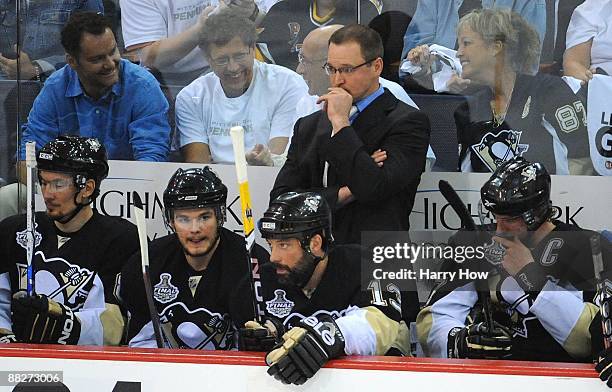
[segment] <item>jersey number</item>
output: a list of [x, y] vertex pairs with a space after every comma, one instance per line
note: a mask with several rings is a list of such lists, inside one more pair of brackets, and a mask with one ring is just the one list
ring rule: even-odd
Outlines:
[[[368, 283], [368, 288], [371, 292], [372, 296], [371, 304], [379, 306], [388, 306], [387, 300], [385, 300], [383, 294], [380, 281], [376, 280], [371, 280], [369, 284]], [[394, 283], [389, 283], [386, 287], [386, 291], [394, 295], [396, 298], [389, 298], [389, 304], [397, 311], [401, 314], [401, 294], [399, 289]]]
[[586, 127], [586, 111], [582, 102], [581, 101], [577, 101], [570, 105], [569, 104], [558, 108], [555, 113], [555, 116], [560, 126], [562, 131], [566, 133], [570, 133], [578, 129], [580, 125], [581, 121], [578, 117], [578, 113], [580, 113], [582, 118], [582, 124]]

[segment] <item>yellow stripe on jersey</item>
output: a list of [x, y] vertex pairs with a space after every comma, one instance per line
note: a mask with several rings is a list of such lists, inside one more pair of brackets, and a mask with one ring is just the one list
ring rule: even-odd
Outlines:
[[591, 303], [585, 303], [583, 310], [575, 325], [573, 327], [565, 342], [563, 344], [563, 348], [573, 357], [577, 359], [585, 359], [591, 357], [591, 336], [589, 326], [599, 310], [597, 306]]
[[372, 306], [361, 308], [366, 311], [365, 317], [368, 323], [376, 335], [376, 351], [374, 355], [384, 355], [392, 348], [396, 348], [406, 356], [410, 356], [410, 336], [407, 325], [403, 321], [399, 322], [393, 320], [387, 316], [379, 309]]
[[317, 0], [314, 0], [311, 9], [311, 16], [314, 21], [319, 24], [323, 24], [327, 22], [334, 16], [336, 10], [335, 6], [327, 15], [321, 16], [319, 16], [317, 10]]
[[103, 330], [103, 345], [108, 346], [116, 346], [120, 344], [124, 334], [125, 321], [118, 305], [106, 303], [105, 306], [105, 310], [99, 315]]
[[420, 311], [417, 316], [416, 321], [416, 326], [417, 338], [419, 342], [423, 349], [426, 356], [431, 356], [428, 350], [428, 339], [433, 323], [433, 318], [431, 310], [431, 306], [427, 306]]

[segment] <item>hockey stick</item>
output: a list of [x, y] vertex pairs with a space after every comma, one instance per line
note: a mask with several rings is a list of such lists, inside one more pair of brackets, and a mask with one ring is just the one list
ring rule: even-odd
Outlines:
[[[473, 232], [479, 231], [473, 219], [466, 206], [451, 185], [446, 181], [440, 179], [438, 186], [441, 193], [448, 202], [451, 207], [460, 218], [462, 227]], [[488, 286], [486, 282], [476, 282], [478, 296], [483, 304], [483, 311], [485, 319], [485, 322], [489, 331], [492, 332], [494, 328], [491, 305], [491, 298]]]
[[599, 234], [593, 234], [590, 239], [595, 278], [596, 278], [597, 290], [600, 297], [600, 301], [599, 305], [601, 317], [604, 348], [607, 349], [612, 347], [612, 320], [610, 316], [610, 306], [606, 299], [610, 298], [612, 291], [612, 283], [608, 279], [604, 279], [602, 275], [604, 271], [603, 259]]
[[36, 246], [35, 239], [35, 201], [34, 197], [35, 193], [35, 186], [34, 181], [36, 173], [36, 163], [35, 142], [27, 142], [25, 147], [26, 153], [26, 190], [27, 194], [26, 201], [26, 226], [27, 244], [26, 248], [27, 268], [27, 284], [26, 289], [28, 297], [35, 295], [34, 276], [33, 266], [34, 250]]
[[254, 221], [251, 206], [248, 178], [247, 167], [244, 144], [244, 128], [240, 126], [235, 126], [230, 129], [230, 134], [234, 153], [235, 165], [241, 203], [241, 207], [243, 224], [243, 230], [247, 254], [247, 262], [250, 273], [249, 276], [251, 292], [253, 296], [253, 308], [255, 317], [257, 322], [262, 323], [263, 308], [261, 301], [258, 297], [257, 292], [257, 288], [262, 286], [259, 277], [259, 261], [255, 258], [251, 257], [251, 251], [255, 241]]
[[154, 302], [151, 279], [150, 280], [149, 269], [148, 242], [145, 215], [142, 200], [136, 191], [133, 192], [134, 212], [140, 245], [141, 261], [143, 278], [149, 311], [156, 341], [158, 349], [164, 347], [161, 330], [159, 317]]

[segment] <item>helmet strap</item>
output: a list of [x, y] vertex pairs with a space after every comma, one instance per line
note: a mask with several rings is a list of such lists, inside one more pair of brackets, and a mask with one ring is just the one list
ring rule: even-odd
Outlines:
[[77, 196], [81, 191], [85, 187], [76, 186], [79, 188], [77, 192], [75, 192], [73, 199], [76, 206], [72, 211], [62, 216], [57, 218], [53, 218], [53, 220], [62, 224], [66, 224], [70, 222], [85, 206], [90, 204], [94, 201], [90, 198], [88, 199], [89, 201], [85, 203], [81, 203], [77, 201]]

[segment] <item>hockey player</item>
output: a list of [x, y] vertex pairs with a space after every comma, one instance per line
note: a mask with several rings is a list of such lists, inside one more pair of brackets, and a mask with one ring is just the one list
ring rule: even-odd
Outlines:
[[[466, 231], [460, 231], [450, 240], [453, 245], [472, 245], [477, 238], [487, 237], [493, 241], [484, 240], [484, 257], [461, 265], [462, 270], [488, 272], [487, 279], [474, 280], [457, 279], [446, 281], [434, 289], [425, 307], [417, 316], [417, 328], [419, 340], [427, 355], [437, 357], [464, 358], [504, 358], [522, 360], [581, 362], [591, 360], [591, 337], [589, 326], [598, 310], [594, 303], [593, 265], [589, 238], [598, 233], [551, 219], [550, 176], [542, 164], [529, 162], [519, 157], [501, 164], [481, 189], [482, 205], [495, 216], [496, 224], [479, 228], [486, 231], [475, 236]], [[604, 261], [610, 262], [612, 254], [610, 244], [604, 240]], [[491, 303], [491, 313], [482, 303]], [[487, 234], [486, 230], [494, 232], [493, 236]], [[485, 290], [476, 290], [484, 284]]]
[[[179, 169], [173, 174], [163, 195], [165, 222], [174, 233], [152, 241], [150, 245], [150, 277], [153, 288], [154, 302], [158, 312], [166, 346], [172, 348], [187, 348], [211, 350], [224, 350], [236, 348], [236, 333], [229, 305], [232, 295], [238, 296], [240, 300], [252, 304], [250, 292], [238, 293], [236, 289], [242, 277], [249, 273], [244, 238], [223, 227], [225, 221], [227, 188], [208, 166], [203, 168]], [[147, 305], [141, 270], [140, 254], [136, 254], [128, 263], [122, 273], [121, 296], [129, 312], [128, 340], [131, 347], [157, 347], [150, 315], [147, 311]], [[252, 256], [263, 262], [267, 261], [268, 253], [258, 245], [254, 245]]]
[[[302, 384], [330, 359], [343, 355], [383, 355], [387, 353], [404, 354], [409, 353], [408, 332], [406, 324], [401, 319], [401, 305], [400, 290], [396, 287], [388, 287], [384, 292], [376, 282], [371, 282], [369, 291], [362, 290], [360, 269], [361, 265], [361, 248], [356, 245], [342, 245], [334, 246], [331, 228], [331, 211], [324, 198], [316, 193], [309, 192], [301, 193], [289, 192], [280, 196], [273, 201], [258, 224], [262, 237], [267, 240], [271, 248], [270, 262], [261, 271], [262, 294], [265, 305], [265, 319], [271, 320], [265, 324], [278, 336], [280, 344], [266, 355], [266, 362], [270, 366], [268, 373], [284, 383]], [[241, 349], [257, 349], [257, 339], [252, 338], [259, 325], [250, 320], [241, 331], [243, 345]]]
[[47, 211], [36, 213], [35, 250], [33, 261], [35, 296], [26, 296], [26, 219], [24, 215], [8, 217], [0, 225], [0, 330], [4, 336], [1, 340], [35, 343], [93, 345], [118, 345], [123, 337], [124, 319], [115, 295], [117, 277], [123, 265], [138, 248], [138, 237], [134, 224], [120, 218], [101, 215], [90, 205], [99, 194], [101, 181], [109, 174], [105, 148], [97, 139], [73, 136], [61, 136], [43, 146], [37, 155], [38, 177]]

